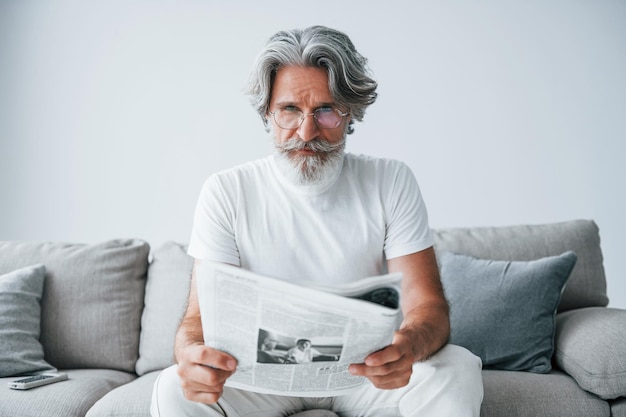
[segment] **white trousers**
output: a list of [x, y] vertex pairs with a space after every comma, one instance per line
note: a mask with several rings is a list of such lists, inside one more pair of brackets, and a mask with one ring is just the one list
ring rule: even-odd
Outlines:
[[414, 364], [412, 378], [407, 386], [392, 390], [381, 390], [368, 383], [355, 392], [337, 397], [309, 398], [281, 396], [254, 393], [226, 387], [218, 404], [208, 405], [187, 400], [184, 397], [175, 365], [164, 370], [155, 383], [151, 408], [151, 417], [181, 417], [186, 416], [205, 417], [284, 417], [309, 409], [325, 409], [333, 411], [342, 417], [418, 416], [423, 417], [478, 417], [483, 396], [483, 390], [480, 359], [460, 346], [448, 345], [427, 361]]

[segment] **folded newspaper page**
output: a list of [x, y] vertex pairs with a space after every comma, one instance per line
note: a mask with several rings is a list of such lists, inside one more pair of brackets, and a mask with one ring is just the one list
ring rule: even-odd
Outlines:
[[205, 344], [230, 354], [238, 360], [237, 370], [226, 382], [227, 386], [261, 393], [307, 397], [334, 396], [348, 393], [369, 382], [363, 377], [351, 375], [347, 369], [350, 364], [363, 362], [368, 355], [389, 345], [401, 321], [401, 312], [399, 304], [401, 274], [392, 274], [366, 278], [345, 286], [308, 288], [280, 280], [261, 276], [240, 268], [218, 263], [202, 262], [196, 267], [196, 280]]

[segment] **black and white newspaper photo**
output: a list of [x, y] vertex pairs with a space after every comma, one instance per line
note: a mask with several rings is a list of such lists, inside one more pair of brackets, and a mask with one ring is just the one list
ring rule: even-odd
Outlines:
[[202, 261], [196, 269], [196, 282], [205, 344], [230, 354], [238, 360], [237, 370], [226, 382], [227, 386], [268, 394], [317, 397], [341, 395], [369, 382], [365, 378], [351, 375], [347, 367], [353, 363], [362, 363], [368, 355], [389, 345], [402, 318], [399, 296], [400, 274], [392, 274], [366, 278], [341, 287], [317, 288], [304, 287], [280, 280], [262, 276], [234, 266]]

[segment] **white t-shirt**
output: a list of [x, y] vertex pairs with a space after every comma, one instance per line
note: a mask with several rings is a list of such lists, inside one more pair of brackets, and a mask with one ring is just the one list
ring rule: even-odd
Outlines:
[[376, 158], [348, 153], [344, 157], [343, 167], [335, 178], [330, 178], [327, 183], [314, 186], [295, 186], [279, 170], [273, 155], [211, 175], [203, 185], [196, 208], [188, 253], [195, 258], [233, 264], [263, 275], [307, 285], [345, 283], [386, 272], [386, 260], [420, 251], [433, 245], [433, 238], [428, 223], [427, 212], [417, 183], [410, 169], [403, 163], [393, 160]]

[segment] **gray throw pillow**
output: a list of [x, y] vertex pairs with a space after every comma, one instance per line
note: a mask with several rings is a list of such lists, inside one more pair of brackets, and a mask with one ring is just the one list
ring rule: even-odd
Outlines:
[[42, 295], [46, 270], [43, 265], [33, 265], [0, 276], [0, 377], [17, 376], [52, 369], [50, 365], [45, 361], [43, 348], [39, 340], [40, 332], [40, 302]]
[[516, 371], [527, 371], [544, 374], [551, 370], [551, 359], [554, 349], [555, 316], [564, 286], [577, 260], [576, 254], [570, 251], [557, 256], [548, 257], [532, 261], [491, 261], [441, 250], [438, 254], [442, 281], [450, 307], [451, 334], [450, 343], [465, 347], [481, 358], [485, 367]]
[[192, 268], [194, 260], [191, 256], [187, 255], [185, 246], [174, 242], [167, 242], [152, 253], [152, 259], [148, 270], [143, 313], [141, 319], [141, 331], [139, 347], [139, 358], [136, 364], [136, 373], [141, 376], [148, 372], [165, 368], [174, 363], [174, 344], [175, 334], [186, 307]]

